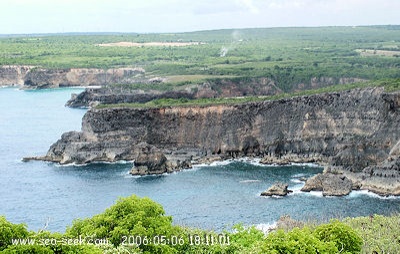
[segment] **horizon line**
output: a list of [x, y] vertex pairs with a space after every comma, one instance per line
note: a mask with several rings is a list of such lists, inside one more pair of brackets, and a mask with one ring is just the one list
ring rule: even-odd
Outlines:
[[139, 35], [154, 34], [177, 34], [192, 33], [212, 31], [242, 30], [261, 29], [273, 29], [308, 28], [333, 28], [346, 27], [346, 28], [350, 27], [354, 28], [359, 27], [395, 27], [400, 26], [400, 22], [399, 24], [388, 24], [366, 25], [333, 25], [311, 26], [286, 26], [256, 27], [234, 28], [218, 28], [212, 29], [196, 30], [173, 32], [174, 31], [166, 32], [136, 32], [106, 31], [97, 31], [75, 32], [49, 32], [35, 33], [37, 32], [29, 33], [0, 33], [0, 37], [17, 36], [38, 36], [59, 35], [87, 35], [89, 34], [94, 35], [109, 34], [107, 35], [128, 34], [135, 34]]

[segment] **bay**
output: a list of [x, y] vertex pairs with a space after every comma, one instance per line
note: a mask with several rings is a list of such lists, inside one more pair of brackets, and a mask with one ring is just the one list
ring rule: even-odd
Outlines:
[[[80, 130], [82, 116], [86, 111], [82, 109], [71, 109], [63, 106], [73, 92], [78, 93], [83, 89], [70, 88], [46, 90], [25, 91], [10, 87], [0, 89], [0, 213], [13, 223], [26, 223], [31, 230], [38, 230], [47, 225], [47, 230], [62, 232], [76, 218], [86, 218], [102, 212], [119, 198], [135, 194], [142, 197], [146, 196], [163, 205], [167, 214], [173, 216], [175, 224], [218, 230], [229, 229], [235, 224], [240, 223], [247, 225], [266, 225], [274, 223], [282, 215], [289, 215], [297, 219], [310, 220], [327, 220], [334, 217], [365, 216], [376, 213], [381, 214], [388, 214], [399, 211], [400, 199], [395, 197], [383, 198], [364, 192], [354, 192], [346, 197], [322, 197], [321, 193], [303, 193], [299, 191], [302, 185], [300, 178], [310, 176], [322, 171], [322, 168], [308, 165], [274, 166], [259, 165], [255, 159], [247, 159], [195, 166], [193, 169], [159, 176], [133, 177], [127, 173], [133, 164], [129, 163], [106, 164], [102, 163], [80, 166], [60, 166], [56, 164], [36, 161], [24, 163], [20, 159], [27, 156], [44, 155], [48, 149], [65, 131]], [[277, 181], [286, 182], [295, 192], [284, 198], [261, 198], [259, 194]]]

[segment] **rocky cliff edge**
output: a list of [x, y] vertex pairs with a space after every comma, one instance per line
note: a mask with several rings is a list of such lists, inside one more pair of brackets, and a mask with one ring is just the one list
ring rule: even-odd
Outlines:
[[311, 162], [323, 164], [327, 171], [344, 174], [361, 188], [368, 189], [382, 195], [400, 195], [400, 131], [398, 127], [400, 122], [400, 93], [387, 93], [381, 88], [367, 88], [271, 101], [255, 102], [236, 105], [225, 105], [149, 108], [145, 109], [122, 107], [117, 108], [91, 109], [84, 115], [81, 132], [69, 132], [62, 135], [61, 139], [51, 146], [47, 155], [36, 159], [65, 163], [86, 163], [98, 161], [134, 160], [138, 144], [148, 144], [161, 150], [167, 158], [184, 157], [200, 161], [205, 158], [217, 158], [225, 159], [246, 156], [262, 157], [265, 163]]

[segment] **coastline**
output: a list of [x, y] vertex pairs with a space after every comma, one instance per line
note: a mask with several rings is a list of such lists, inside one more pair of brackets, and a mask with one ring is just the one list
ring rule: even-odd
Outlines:
[[[380, 195], [400, 195], [400, 135], [397, 124], [400, 120], [400, 92], [386, 93], [383, 88], [373, 88], [355, 89], [346, 91], [288, 98], [272, 101], [249, 102], [240, 104], [187, 106], [150, 108], [113, 107], [109, 108], [90, 108], [82, 119], [82, 131], [65, 132], [60, 139], [52, 145], [45, 156], [34, 157], [26, 159], [50, 161], [62, 164], [84, 164], [98, 161], [111, 162], [122, 160], [135, 161], [131, 173], [141, 175], [155, 174], [182, 170], [195, 164], [247, 157], [260, 158], [259, 162], [265, 164], [287, 165], [293, 163], [313, 163], [324, 167], [324, 174], [315, 178], [308, 190], [333, 189], [325, 195], [347, 195], [351, 189], [368, 189]], [[345, 185], [348, 190], [341, 192]]]

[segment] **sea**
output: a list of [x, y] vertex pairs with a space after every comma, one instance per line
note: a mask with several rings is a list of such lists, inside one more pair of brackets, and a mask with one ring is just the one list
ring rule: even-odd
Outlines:
[[[132, 162], [107, 163], [97, 163], [81, 166], [68, 165], [63, 167], [55, 163], [36, 161], [22, 162], [22, 157], [44, 155], [52, 143], [58, 140], [65, 131], [80, 130], [85, 109], [73, 109], [63, 106], [73, 93], [80, 93], [83, 88], [66, 88], [42, 90], [21, 90], [15, 87], [2, 87], [0, 92], [0, 215], [14, 223], [25, 223], [30, 231], [44, 229], [54, 232], [62, 232], [78, 218], [87, 218], [102, 212], [116, 202], [118, 198], [133, 195], [150, 198], [163, 206], [167, 214], [173, 217], [174, 224], [218, 231], [229, 230], [236, 224], [253, 225], [263, 229], [270, 227], [283, 215], [289, 215], [295, 219], [310, 221], [326, 221], [330, 219], [378, 214], [392, 214], [400, 211], [400, 197], [380, 197], [365, 191], [354, 191], [347, 197], [323, 197], [320, 192], [302, 193], [300, 190], [304, 183], [300, 179], [322, 172], [322, 168], [315, 165], [292, 165], [284, 166], [262, 165], [255, 158], [246, 158], [215, 163], [208, 165], [198, 165], [189, 170], [156, 176], [133, 177], [128, 173], [132, 166]], [[260, 193], [278, 181], [287, 183], [294, 192], [283, 198], [271, 197], [261, 197]]]

